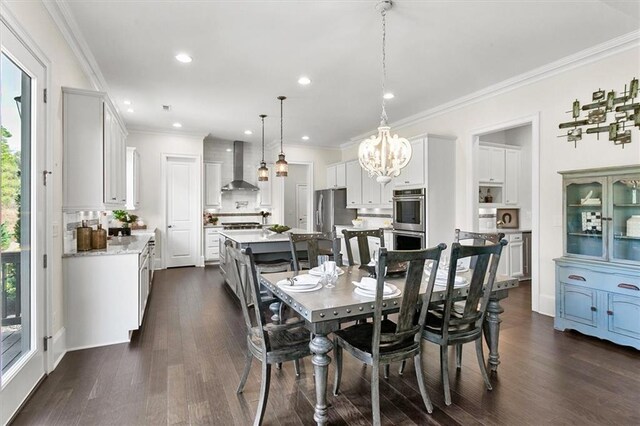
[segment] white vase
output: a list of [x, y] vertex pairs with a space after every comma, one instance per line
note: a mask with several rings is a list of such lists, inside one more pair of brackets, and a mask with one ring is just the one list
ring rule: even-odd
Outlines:
[[626, 223], [627, 227], [627, 236], [632, 237], [640, 237], [640, 215], [632, 215], [627, 221]]

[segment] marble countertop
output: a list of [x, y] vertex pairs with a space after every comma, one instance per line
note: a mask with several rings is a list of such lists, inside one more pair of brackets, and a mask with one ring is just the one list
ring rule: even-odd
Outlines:
[[107, 241], [107, 248], [105, 249], [78, 252], [74, 249], [63, 254], [62, 258], [108, 255], [116, 255], [139, 254], [141, 253], [153, 235], [150, 233], [121, 237], [111, 237]]
[[250, 230], [222, 230], [219, 234], [240, 244], [260, 243], [277, 242], [289, 242], [289, 233], [307, 233], [308, 231], [301, 229], [294, 228], [286, 232], [278, 234], [268, 230], [266, 236], [262, 230], [248, 229]]
[[531, 229], [523, 229], [517, 228], [519, 229], [505, 228], [499, 228], [494, 232], [501, 232], [506, 234], [521, 233], [527, 232], [531, 232]]

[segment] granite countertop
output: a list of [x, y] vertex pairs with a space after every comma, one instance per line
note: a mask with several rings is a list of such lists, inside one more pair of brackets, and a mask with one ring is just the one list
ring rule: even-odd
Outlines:
[[277, 242], [289, 242], [289, 233], [308, 233], [308, 231], [306, 230], [294, 228], [286, 232], [279, 234], [270, 231], [269, 230], [265, 237], [262, 230], [248, 229], [250, 230], [222, 230], [219, 234], [236, 242], [242, 244]]
[[107, 241], [107, 247], [106, 249], [78, 252], [74, 249], [63, 254], [62, 258], [73, 257], [99, 256], [101, 255], [117, 255], [140, 254], [148, 243], [152, 236], [150, 233], [121, 237], [111, 237]]

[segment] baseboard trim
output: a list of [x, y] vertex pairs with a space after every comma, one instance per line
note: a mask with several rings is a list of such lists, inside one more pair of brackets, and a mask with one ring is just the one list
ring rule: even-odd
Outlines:
[[52, 343], [53, 357], [54, 361], [52, 370], [54, 370], [65, 355], [67, 351], [66, 346], [66, 329], [67, 328], [63, 327], [53, 336]]
[[555, 317], [555, 306], [556, 308], [555, 297], [552, 295], [548, 295], [540, 294], [539, 299], [539, 308], [538, 313], [552, 317]]

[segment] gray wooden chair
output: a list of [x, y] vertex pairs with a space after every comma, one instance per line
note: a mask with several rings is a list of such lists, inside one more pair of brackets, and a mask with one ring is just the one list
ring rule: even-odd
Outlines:
[[[262, 364], [261, 386], [256, 416], [254, 420], [254, 425], [260, 425], [264, 416], [269, 392], [270, 383], [271, 365], [293, 360], [297, 375], [299, 375], [299, 359], [311, 355], [309, 347], [310, 334], [304, 327], [304, 321], [300, 319], [293, 319], [283, 324], [266, 323], [264, 312], [266, 307], [261, 298], [254, 259], [250, 248], [241, 250], [228, 246], [226, 254], [232, 258], [231, 269], [236, 276], [240, 285], [242, 311], [247, 330], [247, 350], [244, 370], [236, 393], [242, 393], [250, 371], [252, 361], [254, 357], [260, 360]], [[250, 311], [252, 306], [254, 311], [253, 319]], [[240, 273], [244, 267], [247, 273]]]
[[[333, 231], [328, 233], [290, 233], [289, 236], [291, 247], [291, 251], [294, 271], [299, 271], [303, 269], [310, 269], [318, 266], [317, 260], [317, 256], [323, 254], [329, 255], [334, 258], [336, 262], [340, 265], [340, 242]], [[300, 257], [300, 253], [305, 253], [306, 257]]]
[[462, 241], [469, 240], [473, 240], [472, 245], [477, 246], [485, 245], [490, 244], [496, 244], [504, 238], [505, 234], [503, 233], [480, 233], [465, 231], [459, 230], [461, 229], [456, 229], [455, 232], [454, 242], [458, 243]]
[[351, 238], [357, 238], [359, 256], [361, 265], [367, 265], [371, 260], [371, 254], [369, 248], [369, 242], [368, 238], [371, 237], [378, 238], [380, 242], [380, 247], [384, 247], [384, 230], [382, 229], [356, 231], [343, 229], [342, 233], [344, 237], [349, 266], [355, 265], [353, 251], [351, 245]]
[[[437, 269], [442, 251], [447, 247], [444, 243], [436, 247], [424, 250], [406, 251], [389, 251], [381, 247], [379, 261], [382, 271], [389, 262], [409, 262], [397, 323], [383, 317], [382, 308], [387, 302], [383, 301], [384, 276], [380, 275], [377, 280], [377, 295], [375, 299], [373, 322], [354, 325], [334, 332], [334, 342], [336, 367], [335, 371], [334, 394], [338, 395], [342, 372], [342, 358], [344, 349], [362, 362], [372, 366], [371, 387], [372, 412], [374, 425], [380, 425], [379, 392], [379, 366], [413, 357], [419, 387], [424, 404], [430, 414], [434, 409], [428, 396], [422, 370], [421, 336], [428, 308], [425, 302], [419, 311], [416, 307], [420, 301], [420, 290], [425, 262], [432, 259]], [[436, 274], [431, 274], [423, 300], [428, 300], [433, 289]]]
[[[444, 304], [442, 308], [430, 310], [427, 316], [422, 336], [426, 340], [440, 345], [440, 351], [441, 371], [446, 405], [450, 405], [451, 401], [448, 368], [448, 346], [461, 347], [463, 343], [475, 342], [478, 362], [487, 389], [492, 389], [485, 365], [482, 340], [484, 319], [487, 306], [496, 276], [499, 260], [503, 248], [507, 243], [504, 239], [497, 244], [482, 246], [464, 246], [458, 243], [453, 243], [451, 251], [451, 260]], [[468, 287], [468, 294], [461, 300], [453, 297], [457, 260], [475, 256], [477, 261]]]

